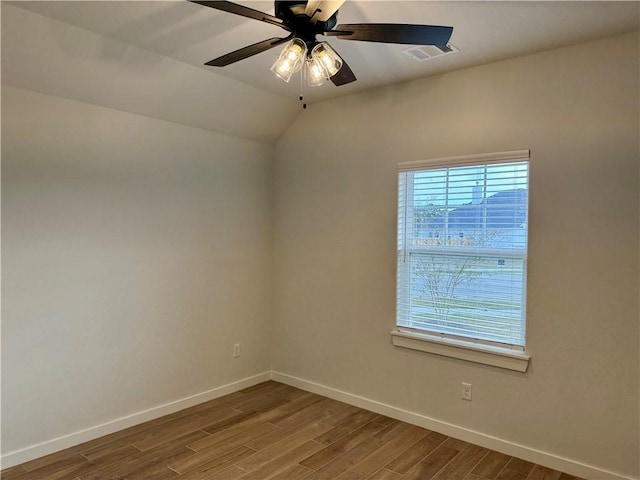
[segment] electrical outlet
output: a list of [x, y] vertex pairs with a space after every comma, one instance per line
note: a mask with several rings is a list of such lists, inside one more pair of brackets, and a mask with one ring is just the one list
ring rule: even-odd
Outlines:
[[238, 343], [233, 345], [233, 357], [235, 358], [240, 357], [240, 343]]
[[472, 399], [472, 385], [469, 383], [464, 383], [463, 381], [462, 386], [462, 397], [460, 397], [464, 400], [471, 401]]

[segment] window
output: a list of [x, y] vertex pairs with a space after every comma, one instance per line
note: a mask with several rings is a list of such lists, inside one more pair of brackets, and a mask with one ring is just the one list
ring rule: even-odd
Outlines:
[[401, 163], [399, 174], [397, 293], [397, 336], [406, 338], [439, 339], [460, 347], [468, 345], [485, 352], [513, 352], [512, 358], [525, 350], [525, 324], [528, 204], [528, 181], [529, 151], [519, 151], [421, 162]]

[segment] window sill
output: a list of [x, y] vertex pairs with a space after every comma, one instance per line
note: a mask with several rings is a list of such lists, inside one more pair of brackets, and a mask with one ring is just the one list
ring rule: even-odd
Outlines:
[[459, 359], [521, 372], [526, 372], [530, 361], [530, 356], [523, 352], [514, 351], [509, 349], [477, 344], [425, 334], [395, 330], [391, 332], [393, 346], [411, 349]]

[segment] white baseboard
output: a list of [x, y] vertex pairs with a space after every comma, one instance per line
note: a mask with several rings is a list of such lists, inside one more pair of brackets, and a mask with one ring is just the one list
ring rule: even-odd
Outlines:
[[286, 374], [273, 371], [270, 376], [273, 380], [365, 409], [437, 432], [512, 456], [517, 457], [556, 470], [587, 479], [598, 480], [635, 480], [629, 477], [546, 452], [535, 449], [445, 422], [346, 392]]
[[268, 371], [263, 373], [234, 382], [174, 401], [123, 417], [98, 425], [5, 454], [0, 459], [0, 464], [2, 469], [8, 468], [83, 443], [168, 414], [232, 393], [268, 380], [272, 377]]

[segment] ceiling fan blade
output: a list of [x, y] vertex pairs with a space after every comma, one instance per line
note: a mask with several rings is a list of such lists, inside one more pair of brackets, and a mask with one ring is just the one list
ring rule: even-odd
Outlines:
[[260, 11], [227, 1], [188, 0], [191, 2], [211, 8], [224, 11], [241, 16], [276, 25], [286, 30], [291, 31], [291, 29], [285, 25], [282, 19], [276, 17]]
[[221, 67], [225, 66], [247, 58], [270, 49], [286, 42], [290, 40], [290, 37], [284, 38], [280, 38], [274, 37], [240, 49], [227, 54], [207, 62], [205, 65]]
[[356, 80], [356, 76], [355, 75], [346, 62], [342, 58], [342, 66], [338, 72], [333, 76], [329, 79], [337, 86], [341, 86], [352, 82]]
[[335, 36], [344, 40], [353, 40], [375, 42], [420, 45], [446, 45], [449, 41], [453, 31], [453, 27], [424, 25], [396, 24], [375, 24], [344, 24], [336, 26], [334, 30], [324, 32], [324, 35]]
[[345, 0], [309, 0], [305, 8], [305, 14], [311, 18], [312, 23], [317, 23], [317, 21], [322, 21], [326, 22], [345, 2]]

